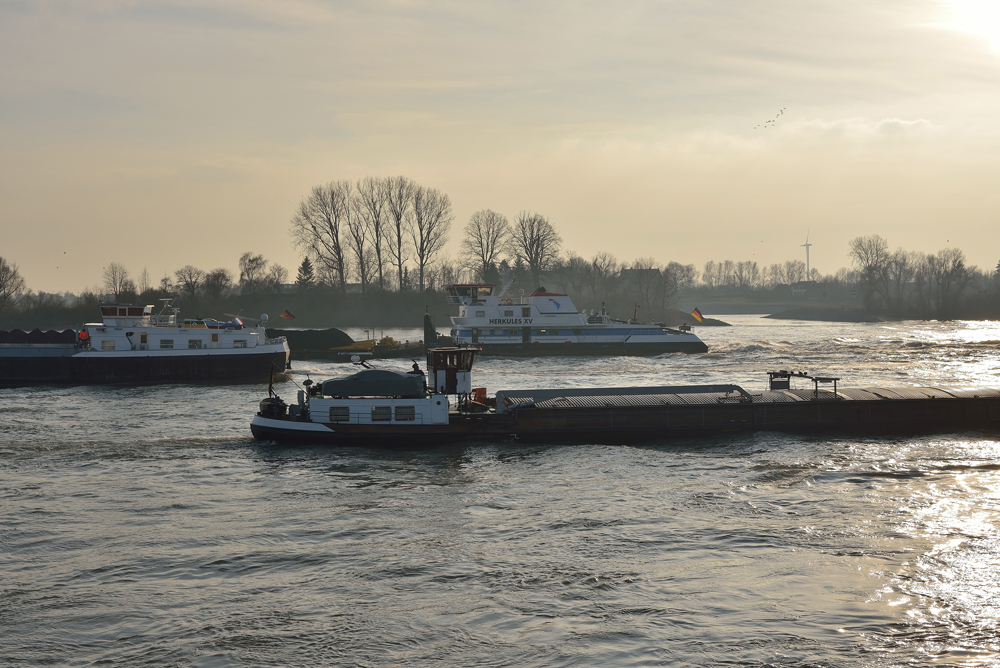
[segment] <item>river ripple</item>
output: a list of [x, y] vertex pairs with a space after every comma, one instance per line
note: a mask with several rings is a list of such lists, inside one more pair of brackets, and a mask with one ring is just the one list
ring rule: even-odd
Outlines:
[[[280, 448], [253, 442], [246, 426], [263, 389], [259, 386], [175, 386], [152, 388], [71, 388], [0, 390], [0, 665], [356, 666], [415, 665], [621, 666], [683, 665], [992, 665], [1000, 651], [996, 584], [1000, 579], [1000, 444], [995, 433], [878, 439], [804, 437], [773, 434], [677, 441], [644, 447], [476, 445], [410, 453], [328, 448]], [[741, 316], [730, 329], [701, 330], [710, 354], [642, 359], [483, 360], [476, 377], [492, 390], [524, 387], [736, 382], [761, 390], [767, 369], [792, 368], [843, 376], [845, 385], [1000, 385], [996, 323], [851, 324], [780, 323]], [[320, 378], [348, 371], [331, 363], [303, 363], [294, 376]]]

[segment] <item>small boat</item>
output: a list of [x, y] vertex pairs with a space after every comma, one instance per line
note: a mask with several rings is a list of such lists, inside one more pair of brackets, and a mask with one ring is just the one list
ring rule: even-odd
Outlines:
[[[843, 432], [882, 434], [979, 429], [1000, 431], [1000, 389], [975, 387], [839, 388], [837, 378], [781, 370], [769, 372], [768, 389], [755, 393], [732, 384], [564, 389], [505, 390], [488, 397], [485, 388], [473, 388], [471, 371], [478, 349], [449, 347], [428, 349], [426, 377], [415, 362], [413, 372], [403, 373], [371, 368], [366, 361], [356, 360], [363, 368], [352, 375], [315, 384], [308, 380], [293, 404], [287, 404], [270, 389], [249, 425], [254, 436], [261, 440], [404, 449], [437, 446], [456, 442], [511, 441], [578, 444], [614, 444], [663, 441], [671, 438], [760, 431]], [[812, 382], [812, 388], [793, 389], [792, 380]]]
[[451, 284], [447, 286], [449, 304], [458, 304], [459, 314], [452, 317], [451, 340], [456, 345], [467, 345], [480, 348], [484, 355], [514, 356], [587, 355], [656, 355], [666, 353], [705, 353], [709, 348], [700, 338], [686, 329], [672, 329], [657, 323], [639, 323], [636, 317], [626, 321], [611, 318], [603, 307], [600, 312], [580, 313], [568, 295], [548, 292], [541, 288], [527, 296], [505, 297], [503, 291], [496, 295], [496, 284]]
[[0, 385], [9, 386], [55, 383], [87, 384], [108, 383], [157, 383], [206, 381], [243, 382], [262, 382], [269, 379], [272, 369], [282, 373], [288, 365], [289, 347], [284, 338], [267, 339], [265, 327], [267, 320], [266, 314], [257, 319], [236, 316], [227, 321], [208, 319], [180, 319], [179, 311], [166, 301], [159, 313], [154, 314], [152, 305], [100, 304], [101, 323], [86, 323], [77, 331], [18, 336], [13, 332], [0, 334]]

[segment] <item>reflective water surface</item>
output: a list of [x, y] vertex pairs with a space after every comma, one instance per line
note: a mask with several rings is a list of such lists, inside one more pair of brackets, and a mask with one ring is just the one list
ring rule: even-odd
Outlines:
[[[1000, 434], [966, 433], [875, 439], [805, 437], [774, 434], [668, 442], [639, 447], [476, 444], [411, 453], [321, 447], [283, 448], [251, 440], [247, 423], [265, 389], [259, 385], [0, 389], [0, 665], [283, 666], [287, 665], [794, 666], [997, 665], [1000, 656]], [[490, 388], [735, 382], [759, 391], [769, 369], [786, 368], [841, 376], [843, 385], [1000, 385], [1000, 323], [791, 324], [738, 315], [732, 328], [698, 330], [710, 347], [708, 355], [602, 359], [484, 360], [477, 364], [477, 383]], [[350, 367], [303, 362], [278, 392], [293, 396], [297, 381], [349, 373]], [[384, 368], [409, 368], [408, 359], [383, 364]]]

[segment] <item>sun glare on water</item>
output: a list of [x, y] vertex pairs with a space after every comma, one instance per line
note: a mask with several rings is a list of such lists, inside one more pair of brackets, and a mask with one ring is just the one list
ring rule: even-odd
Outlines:
[[951, 28], [976, 35], [987, 40], [995, 54], [1000, 55], [1000, 3], [996, 0], [943, 0], [949, 16], [944, 25]]

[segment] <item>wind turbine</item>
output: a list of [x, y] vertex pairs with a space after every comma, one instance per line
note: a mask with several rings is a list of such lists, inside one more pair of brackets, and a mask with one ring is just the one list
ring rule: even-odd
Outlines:
[[807, 260], [806, 263], [807, 267], [806, 280], [811, 280], [810, 275], [810, 271], [809, 248], [813, 245], [808, 242], [809, 235], [809, 231], [807, 229], [807, 236], [806, 243], [801, 246], [806, 248], [806, 256]]

